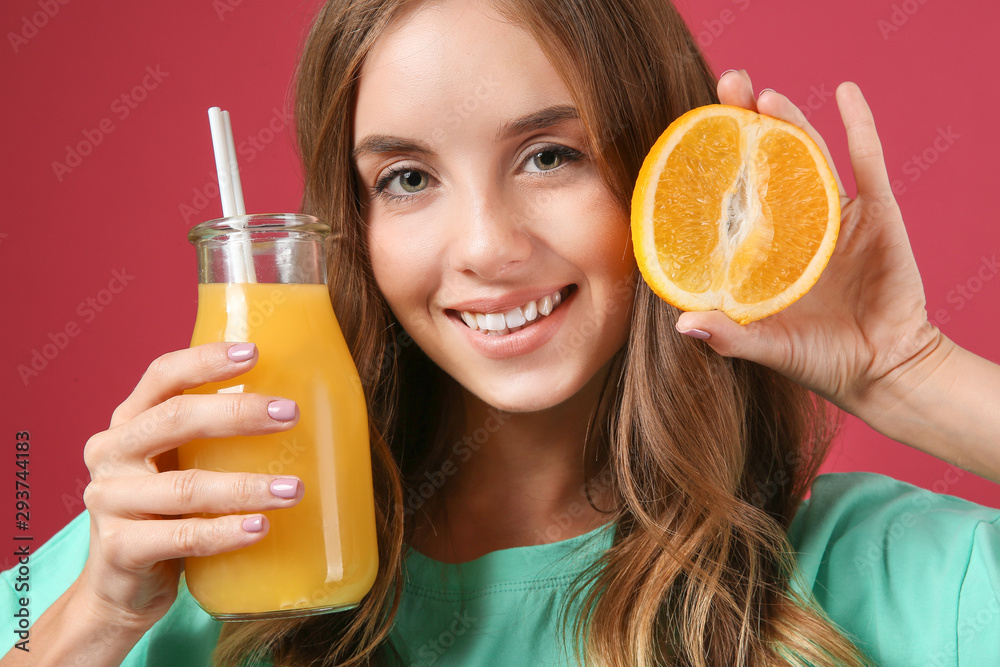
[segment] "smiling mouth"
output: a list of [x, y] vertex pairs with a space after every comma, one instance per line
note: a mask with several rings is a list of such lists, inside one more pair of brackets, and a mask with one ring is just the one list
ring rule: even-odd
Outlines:
[[576, 285], [570, 285], [551, 294], [506, 311], [498, 313], [480, 313], [465, 311], [447, 310], [449, 316], [460, 318], [471, 330], [478, 331], [484, 335], [501, 336], [516, 332], [529, 327], [547, 317], [567, 299], [577, 289]]

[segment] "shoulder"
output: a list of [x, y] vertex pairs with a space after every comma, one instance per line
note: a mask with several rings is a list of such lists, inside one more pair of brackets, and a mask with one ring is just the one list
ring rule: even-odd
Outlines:
[[[985, 507], [954, 497], [936, 493], [871, 472], [823, 475], [813, 483], [811, 496], [798, 511], [787, 533], [797, 559], [798, 585], [810, 590], [829, 616], [882, 665], [930, 664], [951, 665], [976, 665], [974, 656], [995, 656], [1000, 649], [1000, 509]], [[957, 659], [961, 646], [964, 660]]]
[[984, 507], [956, 497], [936, 493], [882, 475], [870, 473], [837, 473], [818, 476], [811, 488], [811, 495], [798, 511], [789, 529], [789, 539], [798, 551], [814, 551], [818, 548], [834, 548], [849, 542], [853, 548], [873, 542], [874, 550], [865, 549], [864, 558], [870, 561], [879, 560], [879, 554], [892, 545], [901, 542], [913, 545], [915, 541], [935, 542], [969, 532], [982, 522], [995, 522], [1000, 516], [1000, 509]]

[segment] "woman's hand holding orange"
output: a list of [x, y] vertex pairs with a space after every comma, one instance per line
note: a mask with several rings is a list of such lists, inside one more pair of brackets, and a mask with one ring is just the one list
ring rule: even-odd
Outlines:
[[[927, 320], [923, 287], [900, 212], [892, 192], [872, 114], [856, 84], [840, 84], [835, 94], [846, 132], [858, 192], [853, 199], [847, 196], [834, 168], [843, 206], [840, 233], [827, 267], [810, 291], [783, 310], [742, 327], [720, 311], [681, 313], [676, 329], [702, 339], [721, 355], [747, 359], [768, 366], [855, 415], [885, 435], [1000, 483], [1000, 453], [995, 434], [1000, 431], [1000, 367], [956, 345]], [[825, 143], [791, 100], [773, 91], [763, 91], [755, 100], [750, 81], [744, 72], [726, 72], [718, 83], [720, 101], [790, 121], [809, 133], [834, 167]]]
[[[872, 115], [858, 87], [850, 82], [838, 87], [836, 96], [847, 135], [858, 195], [848, 198], [834, 168], [842, 203], [842, 222], [836, 247], [825, 270], [811, 290], [783, 311], [741, 327], [719, 311], [682, 313], [677, 324], [678, 331], [700, 330], [712, 334], [706, 342], [718, 353], [759, 362], [804, 385], [844, 409], [862, 417], [871, 394], [886, 389], [886, 385], [905, 380], [910, 369], [941, 353], [951, 344], [926, 318], [924, 291], [899, 209], [892, 193]], [[825, 143], [794, 104], [784, 96], [768, 89], [755, 99], [748, 76], [742, 72], [726, 72], [718, 82], [719, 101], [786, 120], [804, 129], [815, 140], [833, 169], [833, 162]]]

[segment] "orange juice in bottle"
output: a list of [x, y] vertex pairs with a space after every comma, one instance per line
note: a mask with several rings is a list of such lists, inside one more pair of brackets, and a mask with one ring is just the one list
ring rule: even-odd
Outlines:
[[186, 393], [252, 392], [292, 399], [299, 405], [300, 421], [289, 431], [268, 435], [191, 441], [177, 449], [180, 468], [297, 476], [303, 480], [306, 495], [295, 507], [264, 512], [270, 523], [269, 533], [257, 544], [224, 554], [184, 559], [187, 587], [201, 606], [214, 617], [226, 620], [274, 618], [306, 615], [355, 607], [372, 586], [378, 566], [367, 413], [359, 376], [335, 317], [327, 290], [322, 239], [330, 228], [308, 215], [244, 215], [201, 224], [190, 233], [199, 255], [198, 313], [191, 346], [214, 341], [253, 342], [259, 347], [259, 361], [251, 371], [226, 382], [203, 385]]

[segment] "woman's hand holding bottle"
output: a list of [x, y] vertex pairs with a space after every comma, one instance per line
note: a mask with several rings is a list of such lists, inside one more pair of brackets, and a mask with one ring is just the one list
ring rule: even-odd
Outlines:
[[[183, 394], [184, 390], [212, 382], [229, 380], [250, 370], [259, 359], [253, 344], [211, 343], [166, 354], [152, 363], [130, 396], [114, 412], [109, 429], [93, 436], [85, 446], [85, 461], [92, 478], [83, 495], [91, 520], [90, 552], [85, 567], [72, 587], [35, 623], [34, 632], [47, 639], [31, 649], [34, 664], [54, 664], [86, 648], [98, 664], [118, 664], [143, 634], [167, 612], [176, 597], [182, 558], [227, 552], [259, 542], [267, 534], [268, 520], [259, 512], [295, 506], [304, 495], [300, 479], [284, 476], [171, 469], [170, 461], [177, 446], [194, 439], [258, 435], [289, 430], [298, 422], [298, 408], [293, 401], [249, 393]], [[15, 665], [21, 651], [11, 651], [2, 663]], [[197, 513], [219, 514], [218, 518], [180, 518]]]

